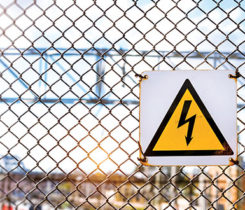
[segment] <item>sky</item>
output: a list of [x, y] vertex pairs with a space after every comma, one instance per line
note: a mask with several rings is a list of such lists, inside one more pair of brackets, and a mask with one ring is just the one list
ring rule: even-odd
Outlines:
[[[80, 49], [102, 48], [128, 51], [127, 56], [116, 55], [106, 58], [106, 62], [101, 62], [105, 72], [102, 96], [107, 99], [118, 100], [117, 95], [128, 100], [136, 100], [139, 93], [137, 82], [131, 69], [139, 73], [145, 70], [168, 70], [179, 63], [179, 69], [190, 69], [194, 66], [198, 69], [212, 69], [212, 61], [200, 59], [193, 59], [187, 60], [191, 65], [185, 62], [181, 64], [182, 58], [166, 58], [166, 62], [160, 57], [154, 57], [159, 50], [167, 53], [173, 51], [203, 51], [211, 52], [215, 51], [232, 53], [238, 44], [240, 52], [245, 50], [245, 44], [242, 44], [244, 35], [240, 29], [245, 30], [244, 11], [233, 1], [224, 0], [220, 3], [221, 11], [213, 1], [205, 0], [198, 3], [198, 9], [194, 2], [189, 0], [178, 2], [176, 9], [173, 1], [159, 1], [156, 8], [152, 1], [144, 0], [136, 2], [129, 0], [118, 0], [114, 6], [112, 1], [97, 0], [96, 7], [92, 1], [76, 1], [77, 6], [73, 5], [73, 1], [66, 1], [56, 0], [56, 7], [52, 1], [36, 1], [38, 6], [33, 5], [31, 0], [17, 0], [18, 6], [9, 1], [0, 1], [0, 48], [8, 52], [17, 52], [17, 55], [8, 55], [0, 58], [1, 84], [1, 96], [14, 98], [21, 94], [24, 99], [32, 99], [36, 97], [47, 98], [78, 98], [87, 99], [96, 97], [96, 64], [98, 57], [85, 54], [82, 60], [79, 53], [71, 50], [65, 54], [64, 51], [71, 48]], [[71, 104], [12, 103], [10, 107], [5, 103], [0, 103], [0, 155], [8, 154], [8, 149], [11, 148], [11, 154], [18, 156], [29, 169], [52, 171], [56, 166], [54, 160], [60, 162], [59, 167], [63, 170], [70, 171], [78, 164], [81, 169], [89, 173], [96, 169], [97, 165], [104, 171], [113, 171], [117, 169], [117, 165], [121, 164], [121, 170], [128, 173], [135, 169], [137, 161], [138, 152], [134, 152], [138, 147], [137, 142], [139, 138], [138, 121], [138, 107], [131, 105], [124, 106], [115, 104], [106, 106], [83, 104], [76, 101]], [[25, 55], [19, 58], [18, 49], [27, 49], [32, 47], [45, 49], [47, 56], [40, 59], [40, 55]], [[222, 59], [218, 63], [219, 69], [234, 68]], [[142, 58], [140, 51], [150, 52], [151, 56]], [[239, 66], [243, 61], [231, 60], [233, 66]], [[25, 82], [16, 81], [16, 77], [21, 76]], [[244, 114], [242, 110], [237, 116], [242, 118]], [[123, 67], [128, 74], [121, 80], [124, 75]], [[239, 92], [240, 96], [245, 97], [244, 92]], [[132, 159], [135, 163], [128, 159], [128, 153]], [[40, 168], [35, 168], [38, 160]], [[6, 70], [6, 66], [12, 65], [10, 69]], [[91, 152], [86, 161], [87, 152]], [[168, 12], [165, 17], [162, 12]], [[122, 58], [128, 61], [126, 65]], [[41, 73], [43, 81], [39, 80]], [[65, 157], [68, 151], [70, 157]], [[6, 14], [2, 12], [6, 7]], [[60, 48], [59, 52], [53, 48]], [[28, 89], [30, 85], [33, 92]], [[120, 145], [121, 149], [115, 150]]]

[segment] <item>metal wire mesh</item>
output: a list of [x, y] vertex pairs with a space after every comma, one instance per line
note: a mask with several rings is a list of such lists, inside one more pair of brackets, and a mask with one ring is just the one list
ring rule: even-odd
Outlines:
[[[245, 1], [214, 1], [208, 0], [166, 1], [132, 0], [102, 1], [62, 1], [0, 0], [0, 46], [1, 50], [0, 61], [0, 178], [0, 208], [5, 209], [244, 209], [245, 203], [244, 161], [245, 113], [244, 67]], [[239, 165], [230, 167], [144, 167], [138, 163], [139, 117], [139, 98], [138, 79], [134, 76], [146, 70], [186, 70], [208, 69], [217, 70], [231, 69], [241, 74], [238, 80], [238, 119]]]

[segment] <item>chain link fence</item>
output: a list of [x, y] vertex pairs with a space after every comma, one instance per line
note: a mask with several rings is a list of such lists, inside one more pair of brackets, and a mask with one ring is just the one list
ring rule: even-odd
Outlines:
[[[160, 0], [117, 0], [77, 1], [45, 0], [0, 0], [0, 88], [0, 206], [1, 210], [20, 209], [167, 209], [244, 209], [245, 183], [244, 175], [245, 129], [245, 75], [244, 71], [245, 45], [245, 1], [182, 0], [178, 1]], [[237, 166], [217, 167], [145, 167], [138, 162], [139, 118], [139, 82], [135, 75], [147, 70], [222, 70], [229, 69], [240, 72], [237, 94], [238, 100], [237, 118], [239, 162]]]

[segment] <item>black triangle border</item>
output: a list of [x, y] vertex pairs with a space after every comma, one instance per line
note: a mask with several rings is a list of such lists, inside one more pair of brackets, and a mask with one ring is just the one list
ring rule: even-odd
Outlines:
[[[154, 136], [152, 140], [144, 153], [144, 156], [202, 156], [223, 155], [232, 155], [234, 154], [227, 142], [214, 121], [203, 103], [201, 99], [195, 90], [189, 79], [186, 79], [177, 95], [161, 123]], [[184, 94], [187, 89], [189, 90], [200, 109], [219, 140], [222, 145], [225, 149], [226, 150], [193, 150], [189, 151], [185, 150], [165, 151], [164, 150], [160, 151], [152, 151], [155, 146], [166, 126], [171, 117], [179, 103]]]

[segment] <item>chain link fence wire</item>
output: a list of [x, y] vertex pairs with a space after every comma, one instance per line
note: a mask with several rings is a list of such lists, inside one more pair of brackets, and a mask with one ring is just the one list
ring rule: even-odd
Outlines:
[[[244, 69], [245, 47], [245, 2], [238, 0], [225, 0], [221, 1], [205, 0], [196, 1], [152, 0], [98, 0], [94, 1], [30, 0], [0, 0], [0, 175], [0, 209], [41, 209], [45, 210], [54, 209], [211, 209], [245, 209], [244, 148], [245, 150], [245, 73]], [[138, 162], [139, 118], [139, 92], [138, 79], [134, 76], [146, 70], [220, 70], [231, 69], [239, 72], [237, 95], [238, 100], [237, 117], [239, 164], [235, 166], [218, 167], [144, 167]]]

